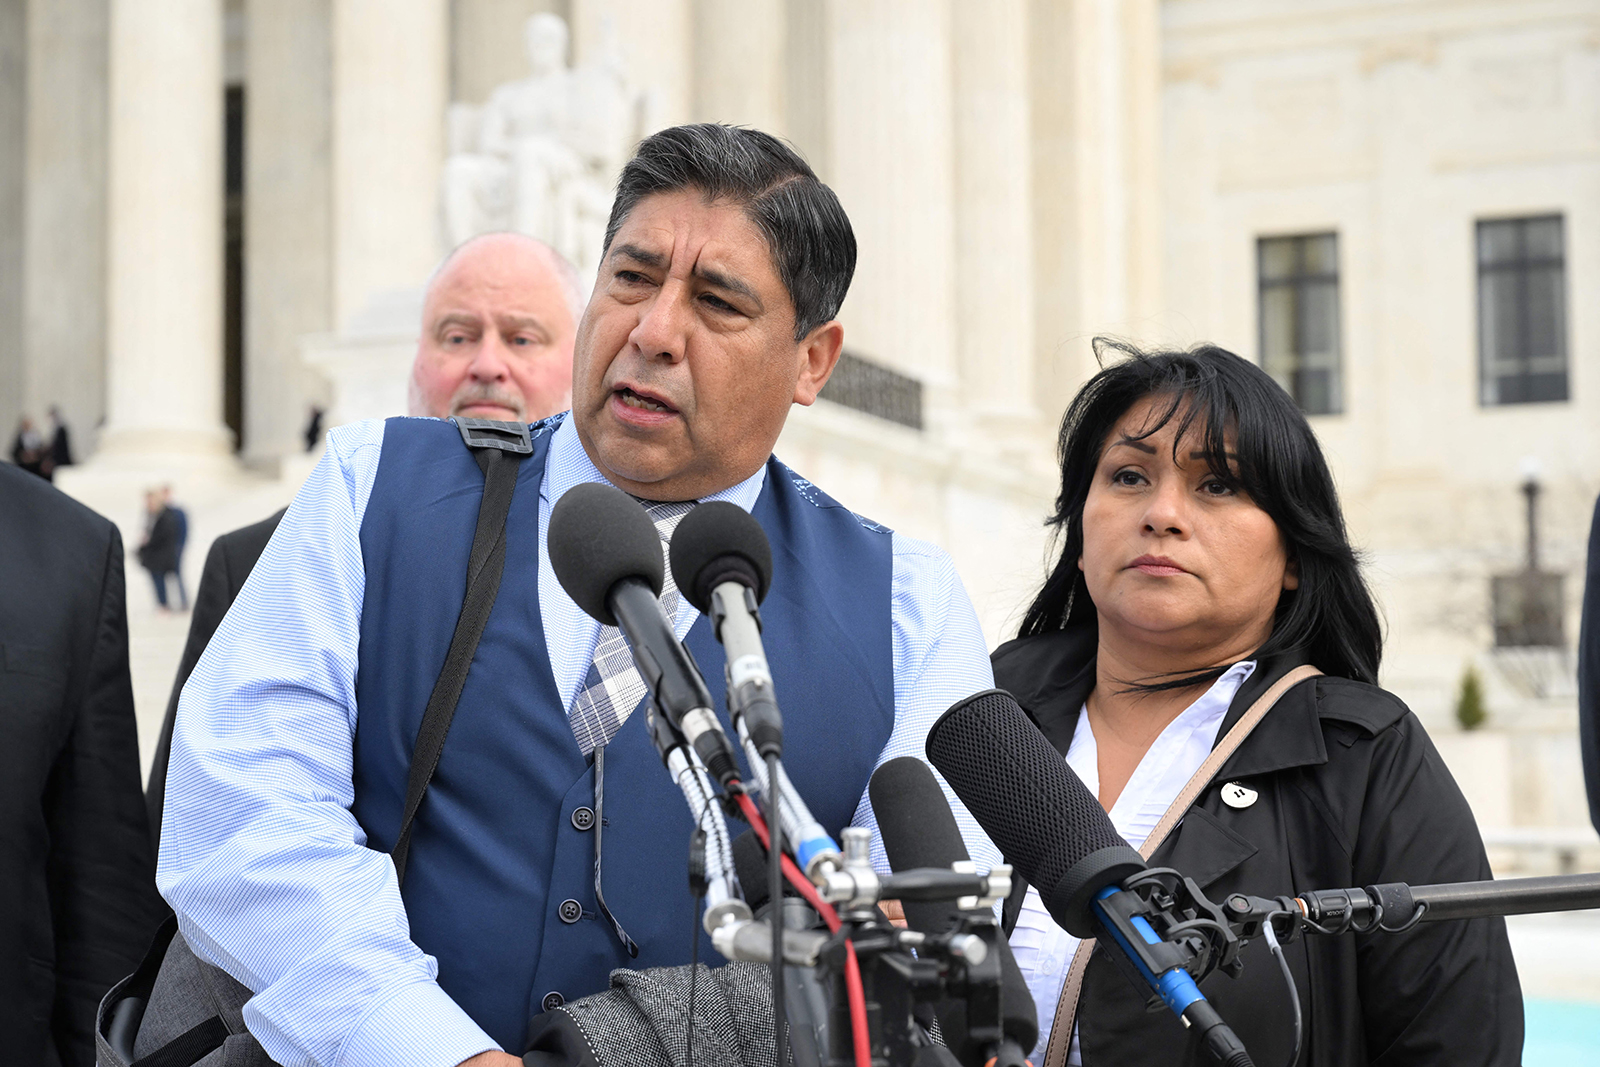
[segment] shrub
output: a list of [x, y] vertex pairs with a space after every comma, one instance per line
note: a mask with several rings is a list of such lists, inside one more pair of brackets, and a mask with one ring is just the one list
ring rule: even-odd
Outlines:
[[1481, 681], [1475, 667], [1469, 664], [1463, 672], [1457, 697], [1455, 712], [1457, 721], [1463, 730], [1471, 731], [1480, 728], [1486, 723], [1487, 717]]

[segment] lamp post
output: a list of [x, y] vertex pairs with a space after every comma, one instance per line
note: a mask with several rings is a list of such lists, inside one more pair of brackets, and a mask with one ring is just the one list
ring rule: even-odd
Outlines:
[[1539, 571], [1539, 555], [1537, 513], [1538, 500], [1542, 490], [1540, 479], [1541, 468], [1538, 459], [1533, 456], [1527, 456], [1521, 461], [1520, 468], [1522, 479], [1521, 490], [1526, 500], [1527, 545], [1526, 570], [1531, 574]]

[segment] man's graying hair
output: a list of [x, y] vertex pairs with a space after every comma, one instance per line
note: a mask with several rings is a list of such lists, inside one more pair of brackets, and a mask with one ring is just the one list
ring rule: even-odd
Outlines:
[[851, 225], [837, 198], [795, 151], [774, 136], [748, 128], [706, 123], [668, 128], [645, 139], [621, 173], [601, 255], [605, 255], [623, 221], [639, 201], [653, 194], [696, 188], [709, 200], [725, 199], [741, 206], [766, 237], [777, 271], [794, 305], [796, 341], [836, 316], [848, 290], [856, 261], [856, 244]]

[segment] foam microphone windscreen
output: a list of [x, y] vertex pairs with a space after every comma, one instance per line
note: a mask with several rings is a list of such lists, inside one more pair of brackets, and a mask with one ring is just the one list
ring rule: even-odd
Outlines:
[[548, 535], [548, 549], [552, 567], [563, 589], [585, 613], [607, 625], [618, 625], [606, 600], [616, 582], [629, 577], [641, 578], [658, 597], [663, 586], [664, 564], [660, 538], [653, 522], [637, 500], [605, 483], [583, 483], [568, 490], [552, 510]]
[[[869, 796], [891, 869], [897, 872], [927, 867], [946, 868], [971, 858], [942, 788], [929, 767], [915, 757], [898, 757], [880, 766], [869, 782]], [[1027, 1051], [1037, 1042], [1038, 1028], [1034, 999], [1005, 939], [997, 942], [1001, 960], [1004, 1032]], [[910, 928], [927, 933], [949, 932], [960, 914], [955, 901], [901, 902]], [[949, 1032], [966, 1033], [965, 1012], [951, 1012], [948, 1005], [940, 1014], [941, 1024]]]
[[1117, 833], [1104, 809], [1010, 695], [1002, 690], [990, 690], [959, 701], [932, 726], [927, 743], [927, 756], [1015, 869], [1035, 887], [1054, 920], [1073, 935], [1084, 939], [1097, 934], [1090, 909], [1095, 892], [1145, 868], [1144, 860]]
[[[874, 771], [869, 784], [869, 797], [891, 869], [897, 872], [920, 868], [948, 868], [953, 864], [971, 859], [944, 794], [931, 770], [920, 760], [907, 756], [890, 760]], [[910, 928], [929, 933], [946, 932], [959, 914], [954, 901], [902, 902]]]
[[717, 585], [729, 580], [739, 580], [754, 591], [758, 604], [763, 600], [770, 585], [772, 566], [770, 544], [759, 522], [737, 505], [726, 501], [710, 501], [696, 507], [683, 517], [673, 535], [670, 548], [670, 562], [674, 579], [682, 593], [697, 610], [709, 615], [711, 596]]

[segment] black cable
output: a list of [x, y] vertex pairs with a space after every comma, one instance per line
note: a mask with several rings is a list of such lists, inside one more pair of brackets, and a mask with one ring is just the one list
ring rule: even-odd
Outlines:
[[[1277, 959], [1287, 986], [1293, 1012], [1294, 1026], [1294, 1043], [1293, 1052], [1288, 1062], [1288, 1067], [1294, 1067], [1299, 1061], [1302, 1048], [1303, 1029], [1302, 1010], [1298, 996], [1297, 987], [1274, 929], [1271, 918], [1262, 925], [1262, 932], [1272, 955]], [[1290, 918], [1289, 913], [1280, 913]]]
[[766, 757], [767, 779], [767, 805], [766, 818], [769, 836], [769, 867], [768, 876], [770, 909], [769, 918], [772, 929], [772, 990], [774, 1013], [776, 1067], [788, 1067], [787, 1026], [784, 986], [784, 963], [782, 951], [782, 938], [785, 918], [782, 862], [783, 850], [779, 790], [779, 758], [775, 753]]
[[1429, 906], [1427, 900], [1416, 902], [1414, 914], [1402, 925], [1395, 927], [1379, 926], [1383, 931], [1390, 933], [1401, 933], [1409, 931], [1421, 921], [1427, 912]]
[[605, 745], [598, 745], [593, 751], [594, 771], [594, 831], [595, 853], [593, 876], [594, 891], [599, 912], [610, 922], [617, 938], [632, 959], [637, 958], [640, 949], [608, 907], [603, 895], [602, 882], [602, 869], [604, 813], [604, 761]]
[[706, 893], [709, 885], [705, 870], [705, 831], [697, 826], [691, 837], [689, 877], [694, 903], [691, 913], [691, 975], [689, 987], [689, 1006], [686, 1056], [685, 1063], [693, 1066], [693, 1043], [695, 1012], [695, 997], [698, 973], [698, 950], [700, 942], [700, 918]]

